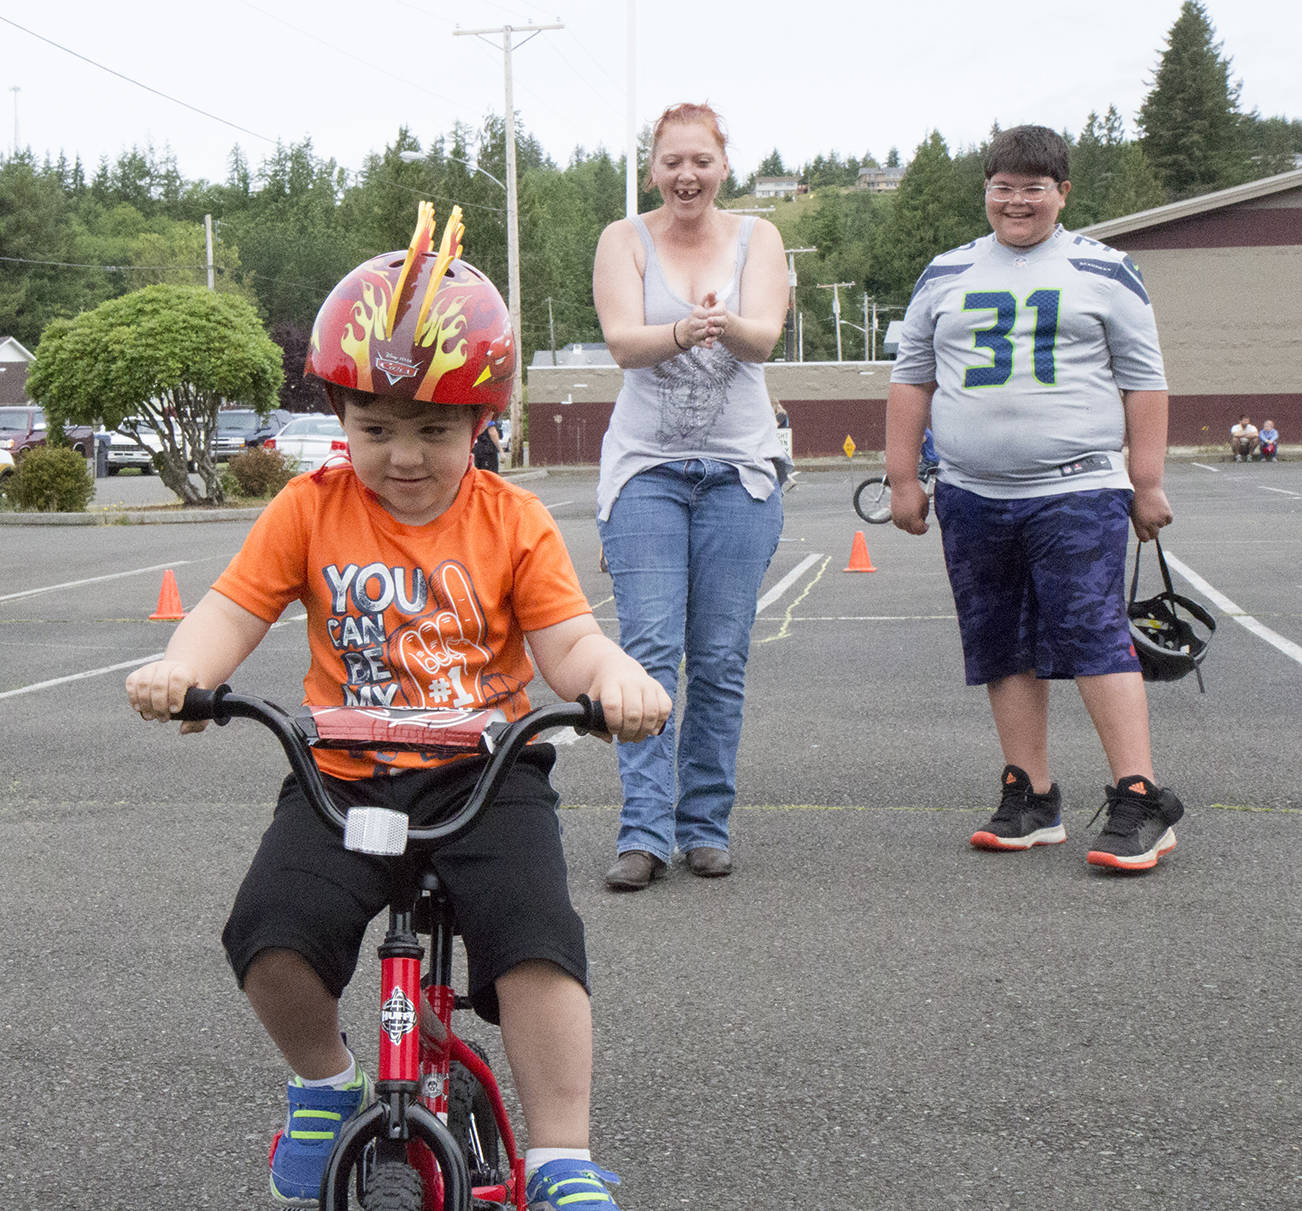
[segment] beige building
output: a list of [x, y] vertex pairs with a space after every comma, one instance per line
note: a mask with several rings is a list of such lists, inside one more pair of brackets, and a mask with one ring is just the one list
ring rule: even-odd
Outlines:
[[1140, 268], [1155, 309], [1172, 400], [1172, 444], [1228, 443], [1229, 426], [1246, 412], [1258, 426], [1266, 416], [1275, 420], [1286, 445], [1302, 441], [1302, 171], [1294, 171], [1095, 225], [1081, 233], [1128, 253]]

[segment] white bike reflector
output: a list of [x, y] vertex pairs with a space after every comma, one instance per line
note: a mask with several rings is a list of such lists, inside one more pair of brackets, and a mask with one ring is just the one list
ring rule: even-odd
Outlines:
[[402, 812], [373, 806], [356, 806], [347, 810], [344, 843], [347, 850], [383, 856], [398, 856], [404, 853], [407, 844], [408, 816]]

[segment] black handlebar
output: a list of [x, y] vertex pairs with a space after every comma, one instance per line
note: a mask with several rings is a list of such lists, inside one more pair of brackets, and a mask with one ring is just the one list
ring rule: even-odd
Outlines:
[[[581, 733], [606, 731], [601, 705], [582, 694], [578, 700], [539, 707], [510, 723], [491, 724], [479, 751], [489, 753], [487, 762], [467, 801], [451, 816], [437, 824], [407, 828], [407, 841], [418, 844], [444, 840], [465, 830], [496, 795], [526, 744], [541, 732], [559, 727], [571, 727]], [[212, 690], [188, 689], [182, 710], [172, 717], [184, 721], [211, 721], [223, 727], [232, 718], [254, 719], [275, 734], [306, 796], [320, 816], [339, 831], [345, 832], [346, 816], [333, 802], [311, 753], [307, 737], [294, 718], [277, 705], [260, 698], [235, 693], [227, 684]], [[430, 712], [413, 707], [412, 716], [428, 716]]]

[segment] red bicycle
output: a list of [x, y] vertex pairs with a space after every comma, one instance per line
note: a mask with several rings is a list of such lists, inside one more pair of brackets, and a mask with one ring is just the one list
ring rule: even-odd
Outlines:
[[[222, 726], [234, 718], [254, 719], [275, 734], [310, 802], [323, 819], [342, 832], [348, 849], [397, 858], [388, 929], [378, 951], [381, 963], [380, 1041], [376, 1100], [347, 1123], [337, 1139], [323, 1177], [320, 1199], [322, 1211], [347, 1211], [351, 1185], [366, 1211], [483, 1211], [500, 1206], [526, 1211], [524, 1166], [496, 1080], [482, 1050], [452, 1032], [452, 1012], [471, 1006], [452, 986], [454, 923], [451, 903], [424, 855], [431, 846], [465, 831], [494, 797], [526, 744], [543, 731], [568, 726], [580, 732], [605, 731], [600, 705], [588, 699], [539, 707], [509, 724], [500, 711], [427, 710], [416, 708], [303, 707], [293, 717], [274, 703], [221, 688], [189, 691], [178, 720], [210, 720]], [[437, 824], [413, 828], [403, 813], [376, 807], [354, 807], [343, 813], [332, 801], [311, 753], [315, 747], [379, 750], [418, 750], [444, 756], [479, 752], [487, 758], [473, 791], [459, 810]], [[426, 952], [417, 932], [429, 932], [428, 965], [421, 971]]]

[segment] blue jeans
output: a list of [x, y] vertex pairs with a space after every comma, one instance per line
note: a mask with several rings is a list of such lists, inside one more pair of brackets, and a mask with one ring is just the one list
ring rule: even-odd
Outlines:
[[607, 520], [598, 526], [614, 588], [622, 645], [675, 699], [680, 665], [685, 656], [686, 702], [679, 728], [672, 714], [662, 735], [617, 747], [624, 799], [616, 851], [642, 850], [668, 862], [676, 845], [683, 852], [703, 846], [728, 849], [728, 823], [735, 795], [736, 754], [741, 733], [745, 669], [759, 590], [782, 530], [781, 490], [758, 502], [745, 490], [734, 467], [711, 459], [664, 463], [637, 475], [624, 486]]

